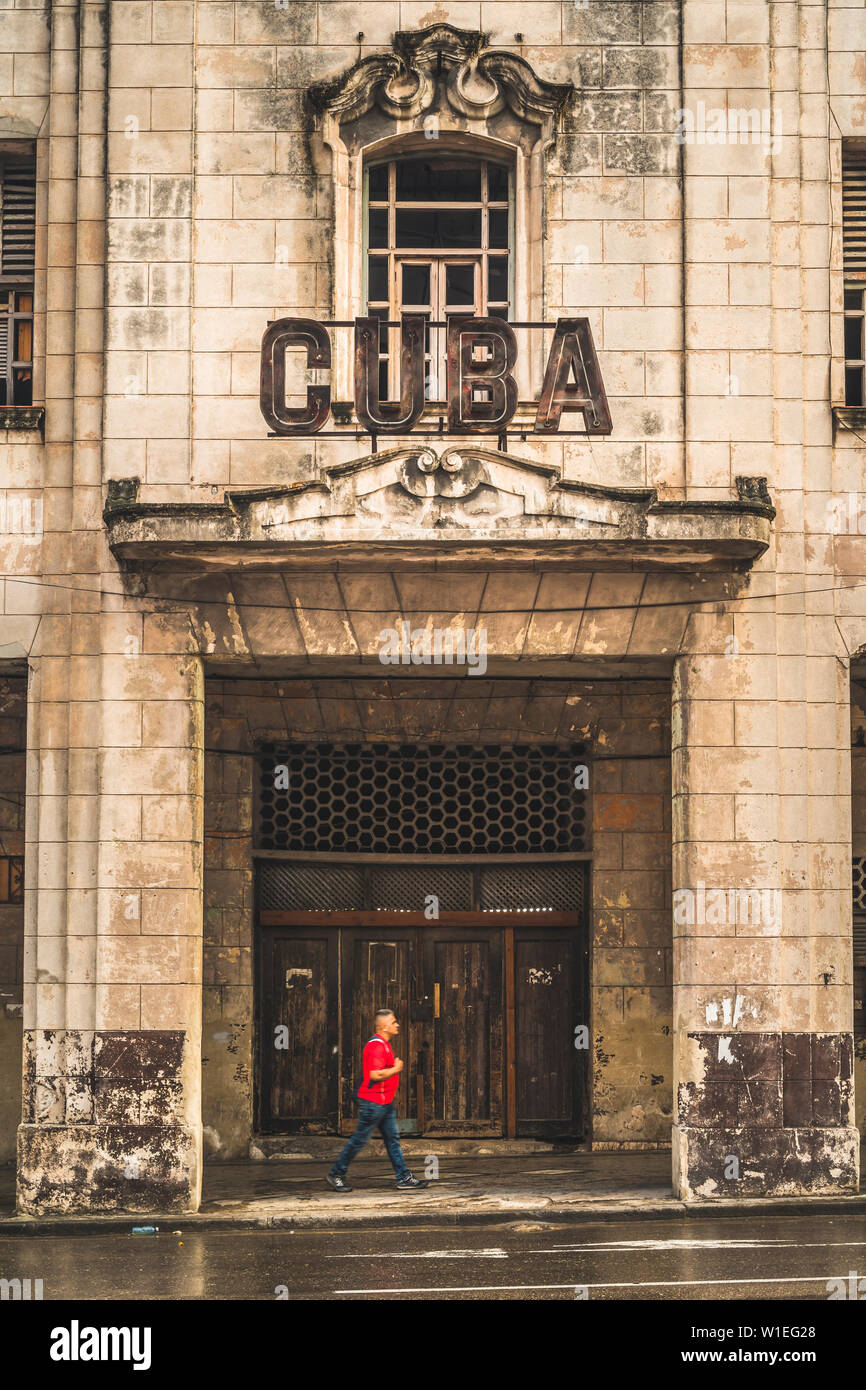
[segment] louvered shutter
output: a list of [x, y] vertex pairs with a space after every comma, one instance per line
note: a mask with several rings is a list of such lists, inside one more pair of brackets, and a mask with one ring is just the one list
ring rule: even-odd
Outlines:
[[33, 277], [35, 264], [35, 164], [9, 164], [3, 169], [0, 189], [0, 275]]
[[866, 280], [866, 148], [851, 147], [846, 145], [843, 149], [843, 249], [845, 278], [852, 280]]

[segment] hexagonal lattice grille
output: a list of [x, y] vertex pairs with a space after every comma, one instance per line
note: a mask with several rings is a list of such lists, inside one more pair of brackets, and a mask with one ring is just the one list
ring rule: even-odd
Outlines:
[[866, 910], [866, 858], [854, 858], [852, 864], [853, 910]]
[[587, 793], [574, 787], [574, 770], [585, 754], [584, 745], [543, 745], [471, 746], [321, 743], [262, 746], [259, 755], [257, 784], [256, 847], [316, 852], [432, 853], [436, 854], [572, 852], [586, 849]]

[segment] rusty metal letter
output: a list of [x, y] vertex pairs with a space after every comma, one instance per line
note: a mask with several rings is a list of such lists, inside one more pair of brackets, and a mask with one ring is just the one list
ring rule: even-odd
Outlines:
[[[606, 395], [588, 318], [559, 318], [549, 355], [533, 432], [556, 432], [563, 411], [582, 411], [587, 434], [611, 434], [612, 424]], [[568, 380], [573, 370], [574, 382]]]
[[374, 317], [355, 319], [355, 403], [357, 418], [362, 428], [373, 433], [405, 433], [411, 430], [420, 418], [424, 407], [424, 317], [407, 315], [401, 319], [400, 402], [382, 402], [379, 397], [379, 320]]
[[331, 346], [329, 334], [321, 324], [313, 320], [285, 318], [271, 323], [264, 334], [261, 353], [260, 404], [264, 418], [274, 432], [281, 435], [307, 435], [320, 430], [327, 421], [330, 411], [330, 385], [307, 387], [307, 402], [305, 407], [287, 407], [286, 402], [286, 352], [288, 348], [306, 347], [308, 368], [331, 368]]
[[[517, 359], [517, 347], [514, 332], [507, 322], [498, 318], [462, 318], [455, 316], [448, 319], [448, 423], [451, 431], [497, 432], [504, 429], [514, 414], [518, 401], [517, 383], [511, 373]], [[475, 360], [474, 353], [477, 347], [487, 348], [490, 356], [484, 361]], [[489, 399], [474, 399], [474, 390], [484, 387], [489, 393]]]

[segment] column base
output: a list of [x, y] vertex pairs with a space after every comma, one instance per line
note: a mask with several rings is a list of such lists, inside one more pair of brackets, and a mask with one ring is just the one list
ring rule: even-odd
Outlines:
[[176, 1120], [154, 1124], [136, 1126], [105, 1123], [94, 1125], [21, 1125], [18, 1130], [17, 1211], [32, 1215], [122, 1212], [158, 1214], [197, 1211], [201, 1193], [201, 1134]]
[[672, 1136], [674, 1193], [682, 1200], [731, 1199], [762, 1196], [839, 1195], [859, 1192], [860, 1132], [854, 1127], [775, 1127], [754, 1125], [737, 1128], [674, 1126]]

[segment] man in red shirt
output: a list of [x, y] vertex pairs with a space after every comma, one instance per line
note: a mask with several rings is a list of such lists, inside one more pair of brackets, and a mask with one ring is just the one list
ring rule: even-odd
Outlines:
[[400, 1191], [427, 1188], [428, 1182], [414, 1177], [406, 1166], [399, 1140], [394, 1102], [404, 1061], [395, 1058], [389, 1040], [399, 1032], [399, 1024], [392, 1010], [382, 1009], [375, 1014], [375, 1035], [366, 1043], [363, 1054], [363, 1081], [357, 1092], [360, 1107], [356, 1130], [340, 1153], [326, 1179], [331, 1188], [341, 1194], [353, 1191], [345, 1180], [348, 1165], [358, 1154], [376, 1129], [380, 1131], [395, 1172], [396, 1186]]

